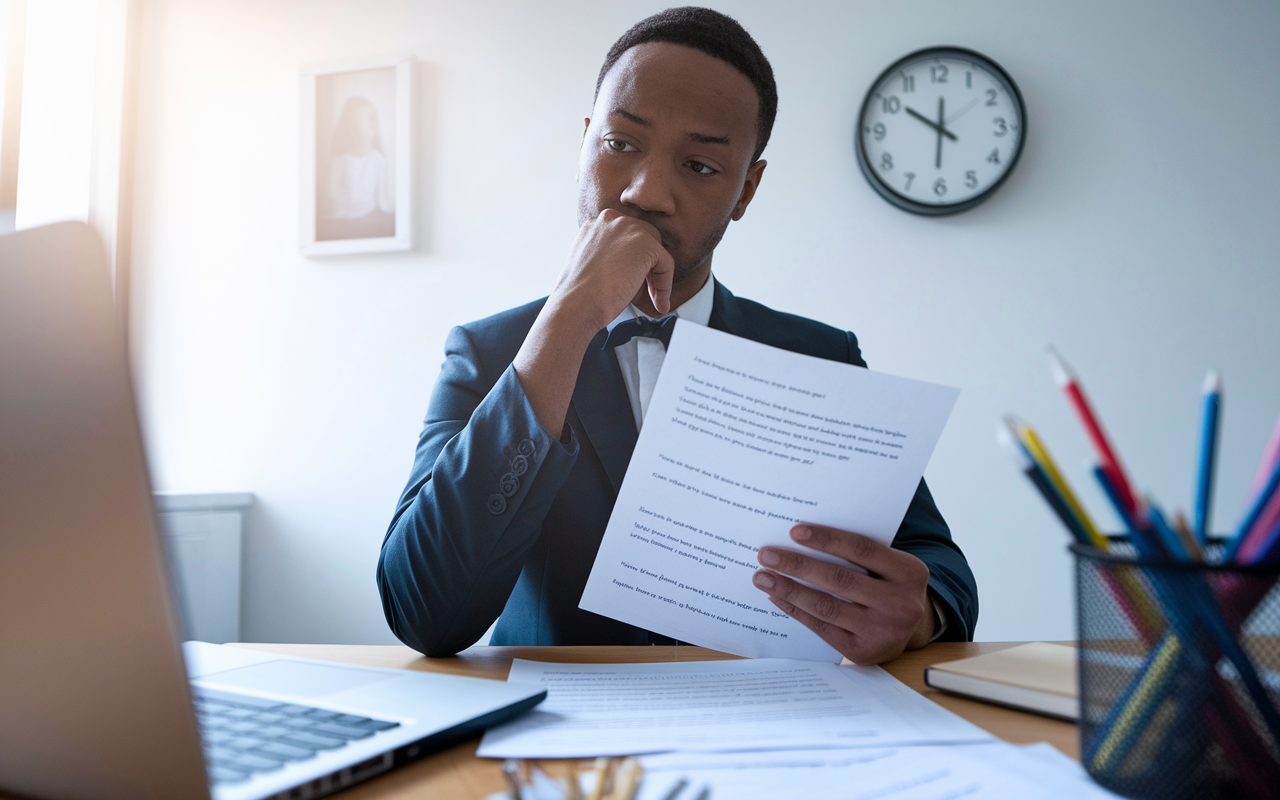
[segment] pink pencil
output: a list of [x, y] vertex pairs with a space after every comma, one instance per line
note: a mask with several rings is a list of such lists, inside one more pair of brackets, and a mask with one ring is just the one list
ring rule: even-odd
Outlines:
[[1076, 377], [1061, 357], [1053, 348], [1049, 349], [1054, 380], [1067, 397], [1081, 421], [1099, 457], [1100, 466], [1110, 480], [1127, 512], [1137, 519], [1142, 518], [1141, 508], [1127, 475]]
[[1247, 497], [1252, 501], [1262, 489], [1274, 470], [1277, 459], [1280, 458], [1280, 418], [1276, 424], [1271, 433]]

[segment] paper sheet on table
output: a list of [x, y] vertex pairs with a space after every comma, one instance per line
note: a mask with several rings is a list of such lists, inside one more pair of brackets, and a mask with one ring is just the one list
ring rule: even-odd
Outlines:
[[581, 608], [690, 643], [743, 656], [839, 661], [841, 655], [801, 624], [777, 609], [751, 581], [759, 548], [768, 545], [800, 550], [788, 537], [793, 523], [804, 521], [858, 532], [888, 543], [894, 538], [958, 395], [957, 389], [896, 377], [845, 364], [784, 351], [694, 324], [677, 322], [641, 432], [580, 603]]
[[513, 721], [487, 731], [477, 752], [482, 757], [544, 758], [634, 754], [678, 750], [707, 751], [778, 748], [883, 746], [903, 744], [992, 741], [993, 736], [918, 694], [878, 667], [859, 667], [780, 659], [634, 664], [552, 664], [515, 659], [508, 681], [546, 686], [549, 695], [542, 704]]
[[961, 797], [971, 800], [1111, 800], [1118, 797], [1093, 783], [1080, 765], [1058, 753], [1056, 759], [1039, 749], [1052, 747], [1044, 743], [1023, 748], [999, 742], [987, 744], [848, 750], [808, 750], [759, 753], [694, 754], [676, 753], [641, 757], [646, 772], [637, 800], [666, 800], [682, 780], [684, 786], [672, 800], [692, 800], [708, 787], [712, 799], [744, 800], [807, 797], [874, 798], [878, 800], [932, 800]]

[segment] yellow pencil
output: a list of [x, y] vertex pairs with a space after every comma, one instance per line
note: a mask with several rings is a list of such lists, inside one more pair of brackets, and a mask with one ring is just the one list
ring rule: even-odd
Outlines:
[[1012, 423], [1019, 437], [1051, 483], [1061, 496], [1071, 512], [1078, 520], [1092, 543], [1099, 549], [1105, 551], [1109, 549], [1109, 542], [1098, 530], [1057, 468], [1055, 463], [1033, 428], [1021, 420], [1013, 419]]

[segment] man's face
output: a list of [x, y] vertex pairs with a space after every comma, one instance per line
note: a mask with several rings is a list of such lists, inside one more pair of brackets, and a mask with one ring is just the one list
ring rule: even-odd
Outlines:
[[758, 97], [750, 81], [729, 64], [692, 48], [666, 43], [647, 43], [629, 49], [606, 74], [585, 132], [579, 163], [579, 225], [610, 208], [652, 224], [661, 233], [662, 242], [675, 261], [674, 281], [677, 285], [702, 272], [731, 219], [740, 219], [754, 192], [765, 162], [750, 163], [756, 145]]

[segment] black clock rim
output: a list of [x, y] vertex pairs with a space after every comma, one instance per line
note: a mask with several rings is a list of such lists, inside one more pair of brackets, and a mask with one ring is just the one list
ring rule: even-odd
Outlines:
[[[968, 48], [951, 45], [941, 45], [922, 48], [899, 58], [880, 73], [868, 88], [855, 123], [854, 149], [859, 168], [870, 185], [881, 197], [897, 208], [922, 216], [948, 216], [968, 210], [986, 201], [998, 190], [1013, 172], [1019, 161], [1027, 139], [1027, 116], [1025, 103], [1016, 82], [1001, 66], [989, 57]], [[875, 89], [886, 77], [905, 64], [927, 56], [939, 56], [949, 54], [980, 61], [1000, 77], [1010, 89], [1020, 113], [1022, 134], [1009, 166], [1001, 177], [980, 194], [953, 204], [937, 205], [921, 203], [901, 196], [885, 184], [869, 163], [864, 150], [863, 120]]]

